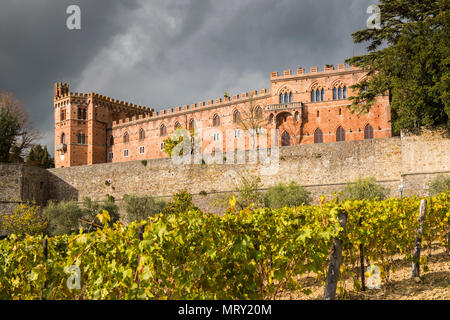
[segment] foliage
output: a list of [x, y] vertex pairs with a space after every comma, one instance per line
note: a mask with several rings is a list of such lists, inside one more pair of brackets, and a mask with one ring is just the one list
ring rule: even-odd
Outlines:
[[353, 182], [349, 182], [346, 186], [342, 192], [341, 198], [344, 200], [362, 200], [366, 199], [371, 200], [381, 200], [385, 199], [388, 194], [388, 190], [382, 186], [376, 183], [376, 179], [373, 177], [369, 177], [367, 178], [360, 178]]
[[259, 176], [246, 175], [242, 174], [240, 177], [240, 180], [236, 188], [237, 192], [237, 196], [236, 200], [238, 205], [241, 209], [248, 207], [262, 207], [264, 204], [264, 196], [259, 190], [261, 186], [261, 180]]
[[1, 228], [4, 232], [9, 233], [20, 235], [33, 235], [45, 232], [48, 224], [47, 221], [40, 211], [40, 207], [32, 203], [24, 203], [22, 204], [18, 204], [13, 213], [9, 214], [3, 214], [1, 221]]
[[286, 206], [290, 207], [294, 206], [298, 206], [302, 204], [309, 204], [310, 200], [310, 194], [304, 187], [299, 185], [292, 180], [289, 184], [280, 183], [274, 186], [269, 188], [265, 194], [264, 198], [265, 206], [272, 208], [280, 208]]
[[14, 98], [13, 93], [0, 92], [0, 162], [23, 162], [24, 151], [29, 148], [34, 140], [38, 137], [38, 133], [34, 129], [30, 122], [29, 117], [21, 102]]
[[449, 125], [450, 105], [450, 36], [450, 2], [446, 0], [380, 0], [381, 20], [381, 29], [366, 29], [355, 32], [353, 36], [355, 43], [370, 42], [367, 54], [348, 59], [346, 62], [368, 71], [368, 78], [353, 87], [358, 92], [352, 99], [352, 111], [367, 112], [375, 102], [375, 98], [379, 95], [385, 95], [388, 90], [390, 94], [393, 132], [397, 135], [402, 129], [411, 130], [426, 126]]
[[44, 149], [39, 143], [31, 148], [28, 155], [26, 159], [26, 163], [33, 166], [37, 166], [43, 168], [50, 168], [54, 167], [54, 160], [48, 152], [47, 150], [47, 146], [44, 146]]
[[49, 222], [48, 231], [50, 235], [57, 235], [74, 233], [78, 231], [80, 226], [80, 220], [84, 214], [83, 209], [79, 207], [75, 201], [64, 201], [58, 202], [50, 201], [47, 206], [43, 208], [43, 214]]
[[436, 195], [450, 190], [450, 175], [438, 174], [435, 179], [434, 178], [430, 184], [430, 186], [429, 191], [431, 196], [435, 196]]
[[83, 199], [83, 217], [84, 219], [94, 223], [99, 223], [97, 216], [100, 213], [104, 210], [108, 212], [111, 218], [112, 223], [118, 222], [120, 218], [119, 211], [119, 207], [115, 203], [115, 198], [107, 194], [102, 202], [96, 201], [91, 200], [88, 196]]
[[173, 196], [171, 201], [167, 203], [166, 207], [164, 209], [164, 213], [167, 214], [176, 214], [182, 212], [184, 212], [194, 210], [200, 210], [193, 204], [192, 200], [193, 196], [189, 193], [186, 191], [181, 191]]
[[[56, 236], [48, 239], [48, 260], [44, 259], [42, 252], [42, 236], [19, 238], [14, 235], [0, 242], [0, 299], [37, 299], [42, 295], [46, 300], [55, 299], [274, 299], [287, 290], [302, 290], [307, 293], [308, 287], [302, 287], [298, 281], [299, 277], [309, 275], [324, 281], [326, 274], [327, 262], [333, 239], [342, 229], [337, 218], [338, 214], [347, 213], [347, 230], [342, 236], [344, 243], [342, 277], [349, 275], [357, 282], [358, 275], [353, 272], [359, 258], [359, 245], [363, 244], [366, 256], [370, 262], [381, 265], [383, 280], [388, 269], [393, 265], [390, 254], [403, 252], [408, 259], [414, 241], [420, 199], [414, 197], [381, 201], [358, 200], [339, 203], [335, 201], [325, 202], [322, 197], [320, 205], [275, 209], [255, 209], [235, 210], [236, 203], [231, 200], [230, 207], [223, 216], [208, 214], [196, 210], [169, 214], [159, 214], [144, 221], [134, 222], [125, 228], [120, 222], [110, 227], [107, 223], [95, 232]], [[449, 230], [450, 206], [450, 193], [444, 193], [430, 199], [424, 227], [424, 237], [437, 241], [443, 240]], [[67, 288], [66, 283], [69, 275], [65, 270], [74, 264], [81, 269], [81, 290]], [[143, 241], [139, 241], [137, 232], [139, 224], [144, 225]], [[107, 215], [103, 212], [100, 217], [107, 220]]]
[[124, 195], [123, 199], [124, 208], [128, 215], [128, 219], [130, 222], [138, 220], [145, 220], [163, 211], [166, 205], [166, 201], [156, 199], [150, 196]]

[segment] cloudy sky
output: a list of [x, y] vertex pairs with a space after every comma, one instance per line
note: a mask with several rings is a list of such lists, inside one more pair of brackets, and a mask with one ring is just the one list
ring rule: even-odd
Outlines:
[[[68, 82], [72, 92], [93, 92], [153, 108], [157, 110], [218, 98], [226, 91], [232, 95], [257, 89], [268, 88], [270, 72], [303, 67], [309, 71], [310, 66], [343, 63], [347, 57], [365, 52], [364, 46], [353, 44], [351, 33], [364, 28], [369, 15], [365, 12], [368, 6], [377, 2], [373, 0], [86, 0], [2, 0], [0, 7], [0, 91], [11, 91], [25, 105], [42, 137], [41, 143], [46, 144], [53, 154], [53, 83]], [[66, 9], [71, 3], [81, 7], [81, 30], [68, 30]]]

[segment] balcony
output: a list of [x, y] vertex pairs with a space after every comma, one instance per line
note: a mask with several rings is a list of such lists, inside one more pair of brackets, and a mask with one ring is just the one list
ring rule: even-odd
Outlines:
[[265, 111], [276, 111], [294, 109], [300, 108], [303, 106], [302, 102], [291, 102], [293, 103], [288, 103], [274, 104], [268, 105], [265, 107]]
[[59, 151], [61, 155], [62, 154], [66, 152], [67, 150], [67, 145], [65, 144], [59, 144], [57, 145], [56, 146], [56, 150], [58, 153]]

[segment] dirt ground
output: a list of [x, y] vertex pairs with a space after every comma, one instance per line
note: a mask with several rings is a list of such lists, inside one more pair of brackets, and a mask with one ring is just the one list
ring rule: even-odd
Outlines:
[[[425, 272], [421, 266], [420, 273], [420, 278], [411, 279], [411, 264], [403, 259], [399, 256], [396, 264], [398, 269], [394, 272], [390, 274], [389, 283], [381, 283], [381, 289], [367, 289], [363, 292], [353, 291], [353, 282], [350, 278], [344, 281], [347, 293], [337, 297], [338, 299], [357, 300], [450, 300], [450, 254], [446, 252], [445, 247], [438, 245], [433, 245], [432, 250], [426, 249], [422, 250], [422, 255], [427, 256], [428, 262], [428, 270]], [[304, 288], [308, 288], [313, 291], [310, 295], [306, 295], [301, 292], [292, 292], [283, 295], [282, 299], [299, 299], [303, 300], [318, 299], [323, 299], [324, 287], [319, 281], [311, 277], [304, 277], [300, 280]]]

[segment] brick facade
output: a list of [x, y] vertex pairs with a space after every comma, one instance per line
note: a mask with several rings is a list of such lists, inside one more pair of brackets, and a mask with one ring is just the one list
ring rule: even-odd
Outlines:
[[361, 80], [366, 75], [363, 71], [341, 64], [336, 68], [327, 64], [322, 71], [313, 66], [308, 74], [300, 67], [295, 74], [288, 70], [284, 71], [282, 75], [272, 71], [270, 79], [270, 90], [261, 90], [155, 112], [151, 109], [102, 96], [94, 93], [86, 94], [71, 93], [67, 84], [55, 84], [55, 164], [57, 168], [108, 162], [120, 162], [145, 159], [164, 158], [168, 156], [162, 151], [162, 144], [178, 126], [189, 130], [193, 120], [197, 130], [202, 132], [202, 153], [240, 149], [249, 149], [251, 144], [249, 135], [244, 134], [242, 126], [235, 121], [236, 110], [245, 115], [252, 108], [260, 111], [262, 115], [260, 125], [270, 133], [266, 142], [257, 141], [257, 146], [272, 145], [270, 131], [278, 129], [277, 141], [273, 144], [284, 145], [291, 145], [333, 142], [344, 140], [362, 140], [366, 138], [384, 138], [391, 137], [391, 130], [389, 100], [387, 96], [379, 97], [369, 113], [358, 116], [350, 113], [347, 107], [350, 103], [348, 99], [352, 94], [351, 86]]

